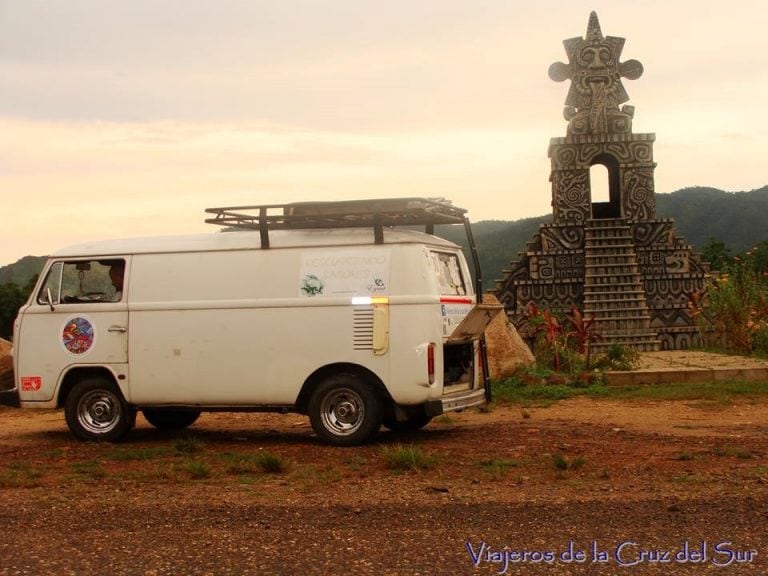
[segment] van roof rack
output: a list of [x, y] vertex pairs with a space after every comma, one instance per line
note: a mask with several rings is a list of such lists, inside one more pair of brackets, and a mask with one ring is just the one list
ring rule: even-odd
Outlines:
[[383, 243], [383, 227], [424, 225], [426, 233], [433, 234], [435, 224], [465, 224], [466, 210], [455, 206], [448, 200], [433, 198], [388, 198], [378, 199], [324, 202], [308, 202], [213, 208], [206, 209], [206, 213], [215, 214], [214, 218], [207, 218], [204, 222], [239, 229], [260, 230], [262, 247], [269, 248], [269, 230], [282, 229], [337, 228], [350, 227], [373, 227], [376, 244]]

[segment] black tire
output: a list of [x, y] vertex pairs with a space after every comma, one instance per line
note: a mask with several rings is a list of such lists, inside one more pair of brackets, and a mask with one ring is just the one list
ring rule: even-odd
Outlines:
[[166, 408], [144, 408], [142, 411], [144, 418], [154, 427], [161, 430], [179, 430], [184, 429], [192, 425], [201, 416], [201, 411], [197, 410], [165, 409]]
[[339, 446], [349, 446], [358, 445], [369, 441], [382, 425], [382, 400], [373, 386], [355, 374], [343, 373], [334, 375], [321, 382], [313, 392], [309, 402], [308, 409], [311, 424], [317, 436], [329, 444]]
[[383, 420], [383, 425], [390, 430], [397, 433], [403, 433], [416, 431], [421, 429], [429, 423], [432, 419], [432, 417], [428, 416], [422, 411], [414, 414], [410, 414], [407, 420], [401, 421], [396, 420], [394, 417], [388, 417]]
[[67, 397], [65, 405], [65, 416], [68, 427], [75, 437], [83, 441], [105, 441], [114, 442], [123, 438], [133, 427], [135, 420], [135, 412], [126, 402], [117, 386], [111, 381], [106, 378], [96, 377], [83, 380], [75, 384]]

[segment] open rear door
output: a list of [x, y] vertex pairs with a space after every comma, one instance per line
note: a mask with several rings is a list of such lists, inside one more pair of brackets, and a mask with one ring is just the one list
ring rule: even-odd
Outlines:
[[504, 310], [503, 306], [494, 304], [476, 304], [460, 323], [447, 339], [446, 344], [456, 344], [479, 340], [480, 358], [482, 369], [483, 384], [486, 402], [490, 402], [492, 398], [490, 382], [488, 371], [488, 364], [484, 333], [487, 327], [494, 318]]
[[480, 339], [488, 325], [504, 308], [500, 305], [487, 304], [477, 304], [473, 308], [464, 318], [446, 340], [446, 344], [454, 344], [468, 342], [474, 340]]

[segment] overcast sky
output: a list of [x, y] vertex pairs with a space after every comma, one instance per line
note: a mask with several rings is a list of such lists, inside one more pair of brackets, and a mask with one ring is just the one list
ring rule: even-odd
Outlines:
[[646, 72], [637, 80], [623, 80], [635, 111], [634, 132], [655, 132], [656, 188], [658, 194], [700, 184], [737, 192], [766, 186], [768, 63], [768, 3], [763, 0], [592, 0], [537, 0], [73, 0], [0, 0], [0, 266], [28, 254], [44, 255], [64, 245], [91, 239], [217, 230], [203, 223], [205, 207], [292, 201], [407, 196], [443, 196], [468, 209], [473, 220], [522, 218], [550, 213], [548, 139], [566, 135], [562, 109], [569, 82], [555, 83], [546, 76], [550, 63], [568, 60], [561, 41], [585, 34], [590, 10], [597, 10], [603, 34], [627, 38], [621, 60], [640, 59]]

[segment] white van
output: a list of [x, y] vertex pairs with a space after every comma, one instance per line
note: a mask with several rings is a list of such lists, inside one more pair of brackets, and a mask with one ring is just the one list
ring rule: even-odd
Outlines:
[[394, 430], [420, 428], [437, 414], [483, 404], [487, 399], [480, 338], [497, 307], [477, 306], [469, 269], [459, 246], [433, 235], [397, 225], [462, 223], [470, 231], [463, 211], [443, 201], [415, 199], [314, 203], [208, 209], [216, 215], [209, 222], [244, 230], [186, 236], [93, 242], [62, 249], [51, 256], [28, 303], [20, 310], [14, 326], [14, 368], [21, 408], [63, 408], [70, 431], [81, 440], [118, 440], [132, 429], [138, 409], [157, 428], [180, 429], [193, 424], [202, 411], [290, 411], [308, 414], [316, 435], [334, 445], [353, 445], [369, 440], [383, 424]]

